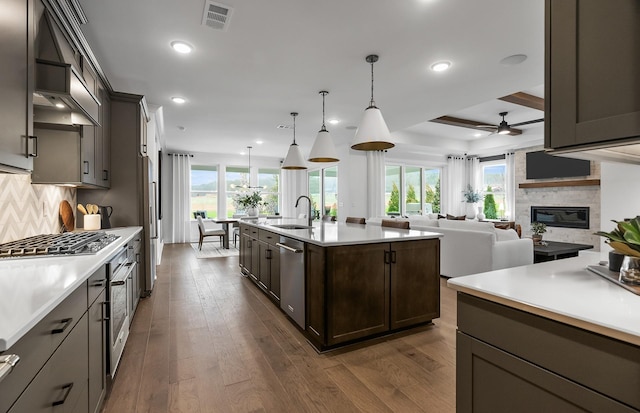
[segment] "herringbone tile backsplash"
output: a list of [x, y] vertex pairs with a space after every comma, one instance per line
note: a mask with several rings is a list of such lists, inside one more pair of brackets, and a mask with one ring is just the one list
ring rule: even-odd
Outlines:
[[76, 188], [62, 187], [47, 185], [31, 184], [31, 180], [29, 175], [0, 174], [0, 243], [3, 243], [35, 235], [61, 232], [62, 225], [59, 213], [59, 205], [62, 200], [67, 200], [74, 208], [76, 204]]

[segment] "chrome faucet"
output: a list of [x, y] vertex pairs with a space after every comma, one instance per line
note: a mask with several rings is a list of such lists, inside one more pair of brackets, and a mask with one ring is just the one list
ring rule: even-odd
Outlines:
[[309, 202], [309, 209], [307, 217], [308, 219], [308, 225], [311, 226], [312, 226], [313, 219], [312, 212], [312, 202], [310, 198], [308, 196], [302, 195], [297, 198], [295, 205], [296, 209], [298, 207], [300, 199], [302, 198], [306, 198]]

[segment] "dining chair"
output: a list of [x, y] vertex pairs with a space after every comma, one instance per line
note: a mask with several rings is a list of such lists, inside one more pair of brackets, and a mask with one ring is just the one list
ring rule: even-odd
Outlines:
[[390, 227], [404, 229], [409, 229], [410, 227], [410, 222], [408, 221], [393, 220], [389, 220], [383, 219], [381, 223], [381, 226], [386, 227]]
[[336, 220], [336, 217], [329, 215], [323, 215], [322, 220], [324, 222], [331, 222]]
[[208, 236], [219, 236], [221, 248], [223, 243], [223, 238], [226, 233], [223, 229], [206, 229], [202, 218], [199, 214], [197, 217], [198, 222], [199, 236], [199, 249], [201, 251], [204, 238]]
[[347, 217], [345, 222], [348, 223], [362, 224], [366, 224], [366, 221], [364, 217]]
[[[239, 240], [240, 234], [240, 229], [238, 223], [234, 223], [233, 226], [233, 239], [234, 247], [237, 248], [237, 241]], [[241, 218], [247, 216], [246, 214], [234, 214], [233, 213], [232, 218]]]

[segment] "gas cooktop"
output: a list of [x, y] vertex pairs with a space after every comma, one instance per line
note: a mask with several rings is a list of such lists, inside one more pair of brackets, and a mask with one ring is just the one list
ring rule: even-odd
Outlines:
[[2, 244], [0, 244], [0, 258], [23, 258], [34, 257], [57, 256], [80, 255], [94, 254], [111, 243], [116, 240], [119, 236], [100, 231], [96, 232], [80, 232], [76, 233], [70, 232], [59, 234], [46, 234], [38, 235]]

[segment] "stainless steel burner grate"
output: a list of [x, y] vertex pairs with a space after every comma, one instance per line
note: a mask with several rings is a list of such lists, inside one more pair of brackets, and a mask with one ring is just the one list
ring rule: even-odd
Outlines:
[[80, 232], [78, 233], [48, 234], [38, 235], [2, 244], [0, 244], [0, 258], [29, 257], [57, 255], [93, 254], [106, 246], [118, 238], [118, 236], [101, 232]]

